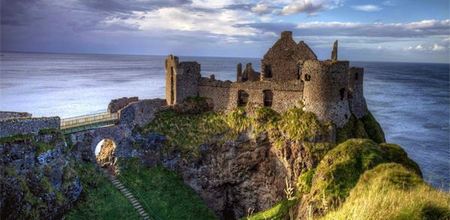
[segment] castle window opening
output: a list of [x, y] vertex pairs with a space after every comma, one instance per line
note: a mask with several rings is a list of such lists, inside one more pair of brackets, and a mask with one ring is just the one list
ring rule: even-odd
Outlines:
[[358, 80], [358, 73], [355, 73], [354, 79], [357, 80]]
[[271, 65], [264, 65], [264, 78], [272, 78], [272, 70]]
[[238, 93], [238, 107], [244, 107], [246, 106], [248, 102], [249, 94], [243, 90], [239, 90]]
[[263, 96], [264, 106], [269, 107], [273, 106], [272, 105], [273, 99], [273, 92], [270, 90], [264, 90], [263, 92]]
[[305, 74], [305, 81], [310, 81], [311, 80], [311, 76], [309, 74]]
[[340, 91], [340, 100], [343, 100], [345, 95], [345, 88], [341, 88]]
[[298, 80], [302, 78], [301, 77], [302, 65], [298, 64], [297, 65], [297, 78]]

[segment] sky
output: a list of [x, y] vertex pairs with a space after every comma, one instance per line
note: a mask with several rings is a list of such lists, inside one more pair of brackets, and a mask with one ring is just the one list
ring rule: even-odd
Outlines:
[[339, 58], [357, 61], [386, 61], [450, 63], [450, 9], [449, 0], [260, 0], [1, 0], [1, 51], [76, 53], [174, 55], [187, 56], [261, 57], [279, 37], [281, 31], [288, 30], [293, 31], [295, 41], [303, 40], [314, 50], [320, 59], [329, 59], [334, 40], [339, 40]]

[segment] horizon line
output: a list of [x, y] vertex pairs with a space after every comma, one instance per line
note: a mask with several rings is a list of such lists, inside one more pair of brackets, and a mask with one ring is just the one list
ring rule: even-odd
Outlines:
[[[12, 51], [4, 51], [0, 49], [0, 53], [23, 53], [46, 54], [53, 54], [76, 55], [100, 55], [123, 56], [166, 56], [170, 55], [171, 53], [167, 54], [168, 55], [156, 54], [131, 54], [115, 53], [111, 53], [83, 52], [60, 52], [38, 51], [18, 51], [20, 50]], [[355, 62], [362, 62], [385, 63], [399, 63], [422, 64], [443, 64], [450, 65], [450, 59], [448, 63], [444, 62], [422, 62], [400, 61], [388, 61], [366, 60], [348, 60], [346, 61]], [[228, 56], [216, 56], [194, 55], [178, 55], [172, 54], [173, 55], [180, 57], [193, 57], [216, 58], [237, 58], [256, 59], [260, 59], [263, 57], [248, 57], [232, 56], [234, 57]]]

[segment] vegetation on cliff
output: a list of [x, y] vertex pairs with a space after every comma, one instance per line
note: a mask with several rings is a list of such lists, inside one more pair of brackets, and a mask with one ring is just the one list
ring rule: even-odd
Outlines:
[[337, 128], [336, 137], [336, 142], [341, 143], [351, 138], [367, 138], [371, 139], [377, 143], [381, 143], [385, 142], [385, 136], [383, 131], [380, 125], [373, 116], [370, 112], [368, 114], [358, 120], [353, 114], [343, 128]]
[[169, 149], [175, 149], [180, 150], [183, 154], [197, 156], [199, 155], [199, 145], [214, 141], [222, 141], [235, 140], [239, 134], [246, 132], [254, 136], [262, 132], [267, 132], [272, 142], [277, 146], [282, 147], [286, 141], [308, 141], [312, 142], [326, 135], [330, 126], [321, 125], [313, 113], [305, 112], [299, 108], [294, 108], [287, 111], [281, 115], [270, 108], [263, 107], [255, 109], [250, 115], [242, 108], [237, 108], [234, 110], [226, 113], [210, 112], [205, 112], [198, 114], [192, 114], [180, 113], [172, 109], [165, 110], [158, 113], [153, 121], [141, 129], [143, 133], [155, 132], [167, 136]]

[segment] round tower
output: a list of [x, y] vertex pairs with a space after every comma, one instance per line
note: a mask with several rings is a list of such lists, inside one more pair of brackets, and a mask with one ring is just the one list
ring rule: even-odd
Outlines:
[[315, 113], [319, 120], [324, 121], [331, 121], [338, 127], [343, 127], [350, 117], [350, 112], [348, 98], [348, 75], [349, 61], [333, 61], [329, 60], [325, 61], [312, 60], [308, 60], [304, 62], [302, 70], [302, 79], [304, 82], [304, 89], [303, 94], [304, 110]]
[[351, 111], [357, 118], [361, 118], [366, 115], [368, 111], [366, 101], [364, 97], [363, 90], [363, 82], [364, 70], [363, 68], [355, 67], [351, 67], [349, 70], [348, 74], [349, 102]]

